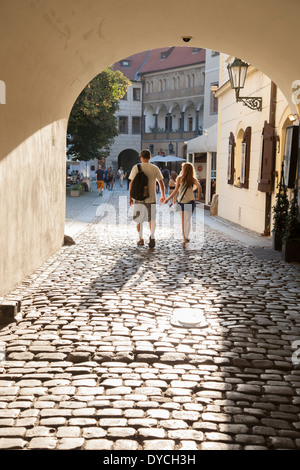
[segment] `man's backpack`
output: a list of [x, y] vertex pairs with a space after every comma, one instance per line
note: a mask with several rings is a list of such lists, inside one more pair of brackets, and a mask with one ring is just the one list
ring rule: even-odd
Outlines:
[[146, 174], [141, 170], [141, 165], [139, 164], [136, 166], [138, 167], [138, 171], [137, 175], [133, 179], [130, 192], [130, 196], [135, 200], [140, 201], [144, 201], [149, 195], [148, 178]]

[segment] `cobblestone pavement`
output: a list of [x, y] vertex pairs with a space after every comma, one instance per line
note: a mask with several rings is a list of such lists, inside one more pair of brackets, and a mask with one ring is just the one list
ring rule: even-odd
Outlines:
[[[210, 227], [205, 227], [203, 244], [191, 244], [192, 249], [184, 250], [180, 238], [174, 236], [174, 230], [180, 232], [180, 227], [158, 229], [156, 247], [151, 251], [147, 245], [137, 248], [135, 226], [121, 222], [116, 227], [114, 218], [124, 216], [124, 211], [112, 212], [111, 207], [119, 208], [120, 191], [113, 191], [103, 200], [92, 199], [98, 205], [98, 217], [75, 236], [76, 245], [63, 247], [39, 269], [14, 289], [10, 296], [20, 296], [22, 303], [20, 318], [0, 331], [3, 358], [0, 362], [0, 449], [119, 450], [145, 450], [300, 449], [300, 370], [297, 350], [300, 346], [299, 287], [299, 272], [295, 267], [280, 260], [258, 259], [247, 247]], [[187, 307], [204, 311], [205, 324], [201, 327], [174, 325], [173, 318], [174, 309]], [[163, 214], [170, 210], [164, 205]]]

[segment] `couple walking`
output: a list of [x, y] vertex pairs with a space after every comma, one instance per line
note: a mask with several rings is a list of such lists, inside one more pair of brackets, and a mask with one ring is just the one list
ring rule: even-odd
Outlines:
[[[178, 201], [180, 205], [182, 226], [183, 242], [183, 246], [186, 247], [189, 240], [189, 236], [191, 225], [191, 216], [195, 209], [195, 201], [200, 201], [201, 191], [201, 187], [195, 176], [195, 171], [192, 163], [183, 163], [181, 174], [177, 177], [175, 188], [167, 198], [165, 198], [165, 192], [164, 179], [162, 174], [158, 167], [150, 163], [151, 154], [149, 150], [142, 150], [140, 154], [141, 166], [141, 170], [145, 173], [148, 178], [148, 182], [149, 196], [143, 201], [134, 200], [131, 195], [131, 189], [134, 179], [138, 172], [138, 165], [134, 166], [129, 177], [131, 181], [129, 188], [129, 205], [134, 204], [133, 218], [137, 224], [137, 229], [139, 236], [138, 246], [144, 245], [143, 230], [143, 222], [148, 220], [150, 228], [149, 248], [154, 248], [155, 244], [156, 214], [156, 181], [158, 181], [161, 193], [160, 202], [165, 204], [178, 194]], [[195, 199], [193, 190], [196, 185], [198, 192], [198, 199]]]

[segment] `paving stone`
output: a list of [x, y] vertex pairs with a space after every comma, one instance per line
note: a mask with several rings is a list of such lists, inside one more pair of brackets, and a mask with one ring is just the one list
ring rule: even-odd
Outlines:
[[17, 427], [1, 428], [0, 426], [0, 438], [9, 437], [24, 437], [26, 433], [26, 428], [24, 427]]
[[73, 426], [67, 426], [65, 427], [61, 427], [57, 429], [56, 437], [59, 438], [76, 438], [80, 437], [81, 433], [81, 428], [79, 427]]
[[124, 439], [120, 439], [116, 441], [114, 445], [114, 451], [118, 451], [122, 450], [129, 451], [135, 451], [139, 449], [139, 447], [138, 443], [133, 440]]
[[25, 448], [27, 444], [27, 441], [20, 438], [0, 438], [0, 449], [4, 450], [5, 449], [17, 450], [21, 450]]
[[85, 450], [112, 450], [114, 445], [113, 442], [106, 439], [90, 439], [86, 441], [85, 446]]
[[189, 430], [185, 429], [183, 430], [179, 429], [171, 431], [168, 431], [168, 437], [171, 439], [178, 440], [176, 439], [184, 440], [203, 441], [204, 437], [203, 433], [199, 431], [193, 430]]
[[76, 450], [81, 449], [85, 442], [83, 438], [67, 437], [61, 438], [63, 439], [58, 440], [58, 443], [56, 449], [59, 450]]
[[143, 446], [144, 450], [147, 451], [154, 451], [152, 450], [158, 451], [171, 450], [175, 450], [175, 441], [171, 440], [157, 440], [156, 439], [152, 440], [144, 441]]
[[118, 438], [132, 438], [136, 436], [137, 432], [135, 428], [129, 427], [111, 427], [107, 429], [107, 436], [115, 439]]
[[82, 436], [86, 439], [91, 439], [102, 438], [106, 436], [107, 435], [107, 431], [99, 427], [87, 427], [82, 429]]
[[35, 437], [33, 438], [32, 438], [28, 446], [29, 449], [52, 450], [56, 449], [55, 448], [57, 443], [57, 439], [53, 437]]
[[235, 450], [241, 450], [242, 448], [242, 446], [234, 444], [221, 443], [209, 442], [205, 442], [201, 444], [200, 448], [201, 450], [212, 451], [216, 451]]

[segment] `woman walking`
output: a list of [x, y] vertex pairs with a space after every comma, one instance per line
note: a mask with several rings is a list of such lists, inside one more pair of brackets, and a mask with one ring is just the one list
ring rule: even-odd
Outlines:
[[[191, 217], [195, 209], [195, 201], [200, 201], [201, 193], [201, 186], [198, 181], [196, 177], [195, 169], [191, 163], [186, 162], [182, 166], [182, 170], [176, 181], [176, 185], [174, 191], [165, 199], [164, 203], [167, 203], [170, 199], [174, 198], [178, 194], [177, 202], [179, 203], [181, 209], [182, 231], [184, 243], [183, 244], [185, 249], [189, 241], [189, 237], [191, 226]], [[196, 186], [198, 190], [198, 196], [195, 200], [194, 191], [194, 187]]]

